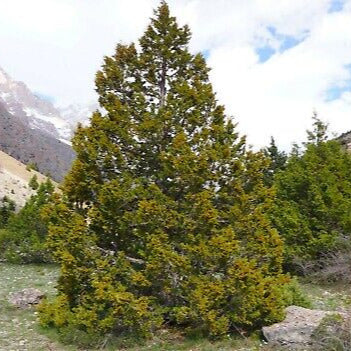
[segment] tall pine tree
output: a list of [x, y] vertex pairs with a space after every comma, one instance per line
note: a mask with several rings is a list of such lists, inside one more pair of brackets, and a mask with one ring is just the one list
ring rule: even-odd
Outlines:
[[140, 41], [140, 49], [135, 45], [118, 45], [113, 57], [106, 57], [101, 71], [97, 72], [96, 83], [100, 104], [104, 112], [94, 112], [89, 127], [79, 127], [73, 140], [77, 158], [64, 184], [63, 197], [48, 213], [51, 224], [48, 244], [61, 267], [58, 296], [55, 302], [42, 307], [42, 322], [60, 327], [72, 323], [87, 330], [100, 332], [128, 330], [145, 335], [164, 322], [202, 328], [212, 335], [222, 335], [237, 326], [252, 327], [279, 319], [282, 315], [282, 287], [287, 279], [281, 273], [282, 243], [278, 234], [271, 226], [266, 214], [272, 205], [275, 193], [264, 185], [262, 173], [267, 165], [263, 155], [245, 151], [245, 139], [238, 137], [233, 124], [217, 101], [208, 77], [209, 70], [201, 53], [193, 56], [187, 48], [191, 34], [187, 26], [179, 27], [163, 1]]

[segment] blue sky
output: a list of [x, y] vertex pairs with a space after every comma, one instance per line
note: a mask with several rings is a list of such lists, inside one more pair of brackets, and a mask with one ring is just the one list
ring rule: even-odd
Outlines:
[[268, 44], [262, 47], [258, 47], [256, 50], [257, 54], [258, 54], [260, 63], [263, 63], [270, 59], [273, 55], [277, 53], [281, 53], [294, 47], [300, 44], [309, 33], [300, 38], [292, 35], [280, 34], [275, 27], [269, 26], [267, 28], [268, 31], [279, 45], [277, 48]]
[[344, 5], [345, 1], [341, 0], [333, 0], [330, 5], [329, 10], [330, 13], [334, 12], [338, 12], [343, 10]]
[[[279, 47], [274, 47], [268, 44], [265, 45], [256, 49], [256, 52], [259, 57], [259, 62], [263, 63], [269, 60], [273, 56], [278, 53], [282, 53], [287, 50], [289, 50], [303, 42], [305, 38], [307, 38], [309, 33], [305, 33], [300, 37], [296, 37], [289, 35], [280, 34], [275, 27], [270, 27], [266, 28], [279, 43]], [[345, 80], [334, 85], [332, 84], [328, 87], [325, 93], [325, 101], [328, 102], [340, 99], [345, 92], [351, 91], [351, 64], [344, 66], [350, 73], [350, 78], [345, 78]], [[334, 0], [329, 3], [328, 13], [342, 12], [344, 8], [345, 2], [344, 0]], [[351, 63], [351, 55], [350, 56], [350, 63]]]
[[[189, 24], [193, 34], [190, 47], [193, 52], [202, 52], [212, 70], [210, 74], [219, 102], [225, 105], [228, 113], [238, 122], [240, 131], [248, 135], [249, 142], [258, 147], [267, 144], [271, 135], [275, 136], [280, 145], [288, 149], [292, 142], [305, 139], [305, 129], [310, 127], [312, 111], [317, 110], [321, 118], [329, 123], [333, 131], [342, 132], [351, 128], [351, 0], [169, 0], [171, 10], [181, 24]], [[103, 56], [112, 54], [116, 43], [135, 41], [144, 31], [154, 8], [158, 5], [159, 0], [0, 0], [0, 66], [16, 79], [24, 81], [33, 91], [61, 106], [76, 103], [88, 103], [96, 99], [94, 88], [94, 74], [101, 64]]]

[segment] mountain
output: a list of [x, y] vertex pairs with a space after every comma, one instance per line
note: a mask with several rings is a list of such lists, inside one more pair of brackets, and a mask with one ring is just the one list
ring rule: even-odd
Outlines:
[[99, 108], [96, 103], [85, 105], [72, 104], [64, 108], [55, 107], [53, 103], [39, 95], [32, 92], [25, 83], [12, 79], [0, 66], [0, 149], [23, 163], [35, 163], [40, 171], [45, 174], [50, 174], [55, 181], [60, 181], [69, 169], [74, 156], [70, 141], [78, 122], [87, 125], [92, 112]]
[[11, 113], [7, 110], [7, 106], [0, 102], [0, 149], [11, 156], [25, 164], [32, 163], [36, 164], [41, 173], [46, 174], [50, 174], [53, 179], [60, 182], [70, 168], [72, 162], [75, 156], [71, 146], [66, 143], [61, 141], [45, 130], [31, 126], [31, 121], [20, 113], [18, 116], [12, 108]]
[[18, 207], [22, 207], [29, 198], [29, 197], [36, 192], [30, 188], [28, 184], [31, 178], [35, 175], [37, 176], [38, 182], [44, 182], [47, 178], [41, 174], [33, 170], [29, 171], [24, 164], [18, 161], [0, 150], [0, 199], [6, 196], [15, 202]]
[[61, 118], [66, 121], [70, 125], [73, 130], [75, 129], [78, 123], [80, 123], [84, 125], [85, 126], [89, 123], [89, 119], [91, 115], [94, 111], [99, 109], [99, 105], [96, 103], [92, 103], [86, 105], [72, 104], [66, 107], [59, 110], [60, 112]]
[[5, 107], [7, 111], [21, 119], [21, 121], [31, 129], [37, 129], [55, 138], [67, 143], [70, 139], [72, 135], [72, 126], [60, 116], [60, 111], [50, 102], [34, 94], [23, 82], [15, 81], [0, 67], [0, 101]]

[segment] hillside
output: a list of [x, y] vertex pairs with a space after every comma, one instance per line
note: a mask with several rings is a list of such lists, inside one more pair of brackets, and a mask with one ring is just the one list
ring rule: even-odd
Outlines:
[[60, 181], [68, 171], [74, 158], [74, 152], [70, 146], [51, 136], [38, 129], [31, 129], [18, 117], [8, 112], [4, 105], [0, 104], [0, 150], [4, 152], [25, 164], [31, 163], [35, 163], [41, 173], [48, 174], [56, 181]]
[[25, 203], [28, 198], [35, 193], [28, 185], [30, 179], [35, 175], [37, 176], [39, 182], [44, 182], [47, 178], [38, 172], [34, 171], [28, 171], [25, 165], [0, 150], [0, 198], [7, 196], [11, 199], [16, 203], [18, 207], [22, 207]]

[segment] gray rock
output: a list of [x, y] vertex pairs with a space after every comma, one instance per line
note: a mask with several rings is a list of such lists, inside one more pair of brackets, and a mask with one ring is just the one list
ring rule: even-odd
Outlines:
[[[269, 343], [278, 344], [286, 347], [290, 350], [295, 349], [304, 349], [311, 344], [311, 338], [312, 334], [319, 325], [325, 316], [337, 313], [332, 311], [314, 310], [296, 306], [290, 306], [286, 308], [286, 318], [281, 322], [267, 327], [263, 327], [262, 331], [264, 336]], [[344, 313], [341, 312], [337, 314], [343, 315]]]
[[40, 290], [32, 288], [27, 288], [15, 293], [12, 293], [8, 299], [9, 303], [17, 307], [22, 308], [27, 308], [37, 304], [45, 297], [45, 294], [40, 291]]

